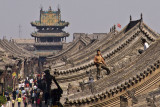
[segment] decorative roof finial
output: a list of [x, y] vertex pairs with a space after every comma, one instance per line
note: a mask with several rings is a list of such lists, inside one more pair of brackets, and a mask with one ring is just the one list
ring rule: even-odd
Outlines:
[[58, 9], [60, 9], [60, 5], [58, 3]]
[[58, 3], [58, 12], [60, 12], [60, 5]]
[[114, 26], [112, 26], [112, 31], [114, 31]]
[[143, 20], [143, 14], [141, 12], [141, 20]]
[[49, 11], [52, 11], [51, 6], [49, 6]]
[[116, 29], [116, 25], [114, 25], [114, 32]]
[[40, 11], [43, 11], [43, 7], [44, 6], [40, 5]]
[[132, 21], [132, 16], [130, 14], [130, 21]]

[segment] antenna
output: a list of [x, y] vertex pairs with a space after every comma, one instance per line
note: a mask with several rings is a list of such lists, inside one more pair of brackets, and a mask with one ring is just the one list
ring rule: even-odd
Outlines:
[[23, 26], [19, 25], [19, 38], [20, 38], [22, 31], [21, 29], [22, 27]]

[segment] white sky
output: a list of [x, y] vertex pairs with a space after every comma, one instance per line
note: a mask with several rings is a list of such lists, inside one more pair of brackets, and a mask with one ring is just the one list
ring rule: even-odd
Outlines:
[[[0, 34], [1, 38], [5, 35], [9, 40], [12, 36], [12, 38], [31, 38], [30, 34], [35, 31], [34, 30], [35, 28], [30, 25], [30, 22], [37, 20], [39, 20], [40, 10], [40, 8], [42, 5], [44, 10], [48, 10], [49, 6], [53, 7], [51, 8], [57, 11], [57, 7], [59, 3], [61, 9], [62, 19], [63, 20], [70, 22], [70, 25], [64, 29], [65, 31], [70, 33], [70, 37], [66, 40], [71, 42], [72, 38], [72, 34], [75, 33], [108, 33], [111, 27], [115, 24], [119, 23], [122, 25], [122, 29], [129, 21], [129, 16], [132, 15], [132, 20], [136, 20], [140, 18], [140, 14], [143, 13], [143, 18], [145, 23], [151, 27], [154, 31], [159, 32], [160, 24], [159, 19], [160, 21], [160, 0], [0, 0]], [[21, 32], [22, 30], [20, 37], [19, 36], [19, 25], [21, 25]], [[116, 28], [119, 30], [121, 29]]]

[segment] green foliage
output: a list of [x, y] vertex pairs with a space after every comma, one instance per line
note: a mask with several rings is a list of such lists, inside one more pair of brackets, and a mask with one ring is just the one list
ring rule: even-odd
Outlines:
[[4, 96], [0, 96], [0, 107], [1, 105], [6, 103], [6, 98]]

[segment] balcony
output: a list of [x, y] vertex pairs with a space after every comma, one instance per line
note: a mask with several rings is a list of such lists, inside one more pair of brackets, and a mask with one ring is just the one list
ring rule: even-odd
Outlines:
[[34, 32], [36, 33], [32, 33], [31, 36], [34, 37], [68, 37], [69, 35], [69, 33], [42, 33]]
[[63, 45], [64, 42], [37, 42], [33, 45], [38, 46], [58, 46]]

